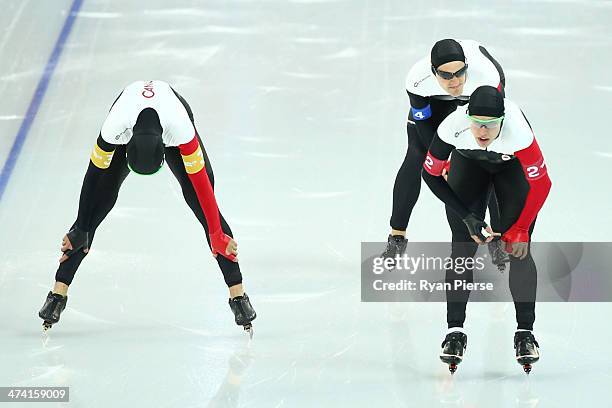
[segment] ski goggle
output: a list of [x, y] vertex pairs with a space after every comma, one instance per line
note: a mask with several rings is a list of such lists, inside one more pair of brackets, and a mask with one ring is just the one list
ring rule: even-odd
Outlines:
[[500, 127], [502, 120], [503, 122], [504, 116], [502, 116], [498, 118], [489, 119], [485, 120], [479, 119], [473, 116], [468, 115], [469, 120], [470, 120], [472, 125], [478, 128], [481, 128], [492, 129]]
[[465, 75], [468, 68], [468, 67], [467, 63], [462, 68], [454, 72], [449, 72], [433, 68], [434, 72], [443, 79], [446, 80], [450, 80], [454, 77], [460, 78], [461, 77]]

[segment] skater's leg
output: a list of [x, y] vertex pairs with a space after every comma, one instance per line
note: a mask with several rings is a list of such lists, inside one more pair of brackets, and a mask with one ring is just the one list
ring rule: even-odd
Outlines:
[[[487, 195], [490, 183], [490, 178], [489, 174], [472, 161], [459, 154], [452, 154], [451, 169], [447, 180], [450, 186], [460, 199], [467, 205], [471, 212], [483, 219], [486, 208]], [[452, 234], [452, 246], [451, 257], [455, 266], [455, 260], [459, 258], [470, 258], [474, 256], [477, 250], [478, 244], [473, 241], [462, 219], [451, 209], [446, 207], [447, 218]], [[447, 290], [447, 322], [449, 328], [458, 327], [463, 327], [466, 316], [465, 312], [470, 290]], [[455, 279], [464, 280], [469, 283], [473, 282], [473, 270], [469, 268], [463, 268], [459, 269], [457, 267], [446, 270], [446, 282], [450, 283], [452, 288]]]
[[[97, 228], [115, 205], [121, 185], [129, 173], [126, 160], [125, 151], [125, 146], [118, 146], [114, 154], [110, 167], [105, 171], [109, 172], [100, 180], [100, 184], [97, 188], [102, 192], [101, 198], [95, 205], [92, 214], [92, 228], [89, 234], [90, 245], [93, 240]], [[65, 296], [70, 285], [79, 266], [87, 254], [82, 251], [76, 251], [67, 259], [60, 263], [55, 277], [56, 285], [54, 288], [54, 293], [59, 293]], [[75, 222], [71, 228], [75, 226]]]
[[428, 149], [433, 137], [433, 132], [445, 118], [457, 108], [457, 101], [443, 101], [431, 100], [431, 109], [434, 114], [427, 120], [432, 123], [426, 124], [414, 120], [411, 112], [409, 115], [407, 125], [408, 149], [403, 162], [397, 174], [393, 191], [393, 207], [390, 221], [391, 235], [405, 236], [411, 214], [420, 194], [421, 184], [421, 170]]
[[[523, 260], [510, 255], [510, 269], [509, 284], [515, 305], [517, 325], [517, 329], [532, 330], [535, 319], [535, 303], [537, 287], [537, 269], [531, 253], [529, 244], [528, 254]], [[521, 166], [513, 163], [509, 164], [508, 168], [494, 176], [494, 182], [500, 209], [500, 233], [506, 232], [520, 216], [530, 187], [525, 180]], [[535, 224], [534, 220], [529, 230], [531, 238]]]
[[[120, 186], [129, 173], [126, 162], [125, 153], [125, 146], [120, 146], [115, 150], [114, 157], [109, 168], [105, 170], [104, 176], [99, 179], [95, 192], [100, 193], [96, 198], [91, 213], [91, 225], [88, 238], [90, 247], [97, 228], [113, 207], [117, 199]], [[39, 312], [39, 317], [43, 319], [43, 327], [45, 331], [59, 321], [62, 312], [66, 306], [68, 289], [80, 264], [88, 253], [82, 250], [72, 252], [70, 256], [63, 255], [55, 277], [56, 281], [53, 290], [49, 292], [43, 306]], [[76, 220], [71, 229], [77, 225]]]
[[427, 146], [423, 146], [416, 129], [416, 126], [409, 121], [407, 125], [408, 143], [408, 149], [403, 162], [397, 174], [394, 185], [393, 192], [393, 208], [390, 223], [392, 230], [392, 235], [400, 235], [405, 236], [405, 232], [413, 209], [419, 197], [421, 186], [421, 170], [425, 157]]
[[381, 255], [382, 258], [394, 259], [403, 254], [407, 246], [406, 235], [406, 228], [413, 209], [419, 196], [421, 187], [421, 170], [425, 157], [426, 148], [420, 139], [416, 127], [413, 122], [409, 121], [407, 125], [408, 143], [408, 149], [403, 162], [397, 174], [393, 191], [393, 203], [392, 214], [390, 222], [391, 228], [391, 233], [388, 237], [388, 242], [384, 252]]
[[[210, 240], [207, 222], [193, 186], [186, 171], [178, 148], [172, 147], [168, 147], [165, 151], [165, 157], [169, 167], [180, 184], [184, 198], [186, 202], [204, 229], [206, 234], [205, 234], [210, 248]], [[230, 297], [235, 297], [243, 294], [242, 281], [242, 276], [240, 270], [239, 263], [231, 261], [223, 256], [217, 256], [216, 260], [223, 274], [225, 282], [230, 290]], [[202, 150], [205, 162], [206, 170], [212, 186], [214, 187], [214, 175], [206, 152], [200, 140], [200, 146]], [[232, 232], [227, 222], [220, 212], [221, 227], [224, 233], [233, 238]]]
[[[252, 326], [251, 322], [256, 318], [256, 314], [251, 304], [248, 296], [244, 291], [240, 269], [238, 262], [231, 261], [223, 256], [217, 256], [216, 259], [224, 277], [225, 282], [229, 289], [230, 298], [229, 305], [235, 317], [236, 324], [244, 327], [251, 337], [253, 336]], [[165, 151], [166, 162], [177, 179], [181, 186], [184, 198], [194, 214], [204, 228], [209, 247], [211, 248], [208, 225], [204, 213], [194, 188], [185, 169], [181, 155], [178, 148], [168, 147]], [[214, 189], [214, 177], [207, 154], [198, 136], [201, 149], [203, 153], [207, 175]], [[232, 231], [221, 213], [219, 213], [222, 230], [228, 236], [233, 237]]]
[[[229, 260], [222, 256], [216, 256], [217, 261], [222, 272], [230, 293], [229, 305], [235, 317], [236, 324], [240, 325], [253, 336], [251, 321], [256, 318], [256, 314], [251, 304], [248, 296], [244, 291], [239, 264]], [[211, 247], [207, 223], [202, 209], [194, 189], [185, 170], [178, 148], [166, 148], [166, 160], [173, 173], [181, 186], [185, 200], [204, 228], [209, 247]], [[196, 134], [204, 157], [206, 173], [214, 190], [214, 174], [202, 142], [196, 128]], [[188, 116], [195, 128], [194, 117], [191, 108], [185, 99], [173, 89], [175, 94], [187, 112]], [[227, 222], [221, 213], [219, 213], [222, 230], [227, 236], [234, 237]]]
[[[537, 288], [537, 268], [530, 252], [523, 260], [510, 255], [510, 262], [509, 283], [512, 296], [514, 300], [517, 325], [517, 329], [529, 330], [533, 330], [533, 325], [535, 321], [535, 303]], [[533, 228], [529, 231], [532, 232]], [[529, 252], [531, 247], [529, 246]]]
[[[470, 236], [465, 225], [458, 215], [453, 212], [450, 208], [446, 207], [447, 219], [452, 230], [451, 258], [454, 264], [456, 259], [473, 257], [477, 250], [478, 244], [473, 241]], [[449, 328], [458, 327], [463, 327], [466, 317], [466, 308], [469, 297], [470, 291], [463, 289], [457, 290], [446, 290], [447, 308], [447, 323]], [[455, 270], [453, 267], [446, 270], [445, 282], [453, 287], [455, 280], [464, 280], [468, 283], [473, 283], [473, 270], [468, 268], [463, 271]]]

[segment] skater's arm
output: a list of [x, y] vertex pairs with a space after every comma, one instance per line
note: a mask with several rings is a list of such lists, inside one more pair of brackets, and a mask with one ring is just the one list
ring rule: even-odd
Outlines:
[[[435, 131], [432, 119], [432, 114], [429, 97], [425, 97], [408, 92], [408, 94], [410, 101], [412, 117], [418, 132], [421, 136], [421, 140], [432, 140]], [[429, 146], [425, 146], [426, 149]]]
[[516, 242], [526, 242], [529, 240], [528, 231], [530, 227], [544, 203], [549, 193], [552, 184], [547, 172], [547, 168], [539, 146], [534, 138], [530, 146], [514, 153], [522, 166], [525, 176], [530, 188], [526, 198], [524, 206], [519, 217], [507, 233], [509, 235], [517, 235], [513, 241]]
[[453, 191], [443, 176], [443, 171], [451, 152], [455, 147], [440, 139], [436, 133], [428, 152], [423, 166], [424, 170], [422, 176], [424, 180], [434, 194], [454, 211], [464, 220], [470, 213], [470, 212]]
[[102, 196], [105, 192], [99, 191], [98, 186], [104, 175], [109, 173], [109, 169], [116, 146], [105, 141], [100, 134], [92, 151], [88, 168], [84, 178], [80, 196], [78, 215], [76, 225], [81, 231], [89, 231], [91, 227], [91, 221], [93, 210], [95, 203], [101, 200]]
[[209, 235], [214, 256], [218, 253], [233, 261], [236, 259], [234, 255], [228, 252], [227, 248], [232, 239], [222, 231], [218, 206], [210, 180], [206, 171], [206, 165], [203, 154], [202, 149], [196, 136], [189, 142], [178, 146], [179, 148], [186, 171], [196, 193], [199, 202], [204, 214], [209, 230]]

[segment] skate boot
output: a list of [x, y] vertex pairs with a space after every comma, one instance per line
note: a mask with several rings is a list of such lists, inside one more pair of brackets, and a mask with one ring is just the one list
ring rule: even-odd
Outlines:
[[508, 253], [504, 250], [503, 245], [503, 241], [498, 239], [492, 241], [487, 244], [488, 248], [491, 258], [491, 262], [498, 267], [499, 272], [504, 272], [506, 267], [506, 263], [510, 261]]
[[60, 318], [61, 312], [65, 309], [67, 302], [67, 296], [65, 297], [60, 294], [53, 293], [50, 291], [47, 296], [44, 304], [39, 312], [39, 316], [43, 321], [43, 330], [46, 332], [54, 324], [58, 322]]
[[407, 243], [408, 242], [406, 238], [400, 235], [388, 235], [388, 242], [385, 251], [381, 254], [381, 258], [385, 259], [390, 258], [395, 259], [399, 254], [399, 256], [403, 255], [406, 249]]
[[248, 332], [251, 339], [253, 337], [253, 333], [252, 322], [256, 317], [256, 313], [253, 308], [250, 302], [248, 295], [245, 292], [242, 296], [238, 296], [232, 299], [229, 299], [229, 304], [231, 309], [235, 316], [235, 321], [237, 325], [243, 326], [244, 330]]
[[539, 345], [531, 331], [525, 331], [516, 331], [514, 337], [514, 346], [516, 354], [516, 358], [518, 363], [523, 366], [525, 373], [529, 374], [532, 368], [532, 364], [538, 361], [540, 356], [539, 351]]
[[440, 358], [443, 363], [448, 364], [450, 373], [454, 374], [457, 369], [457, 365], [462, 361], [467, 345], [467, 338], [466, 334], [460, 331], [454, 331], [447, 334], [441, 346]]

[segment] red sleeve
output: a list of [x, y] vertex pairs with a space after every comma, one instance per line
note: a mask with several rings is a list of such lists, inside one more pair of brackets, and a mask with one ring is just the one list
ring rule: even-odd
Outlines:
[[214, 235], [221, 231], [221, 227], [219, 211], [212, 186], [206, 171], [206, 166], [197, 137], [194, 137], [190, 142], [180, 145], [179, 148], [181, 154], [190, 180], [195, 190], [198, 200], [203, 211], [209, 228], [209, 235]]
[[552, 184], [547, 172], [546, 165], [540, 149], [534, 137], [530, 146], [522, 150], [515, 152], [515, 156], [517, 157], [523, 168], [527, 182], [529, 183], [530, 189], [527, 195], [526, 201], [522, 211], [518, 219], [511, 228], [527, 231], [531, 225], [544, 203], [550, 190]]
[[429, 150], [424, 162], [423, 167], [427, 172], [433, 176], [442, 176], [442, 171], [445, 167], [446, 163], [446, 160], [441, 160], [432, 155], [432, 154]]

